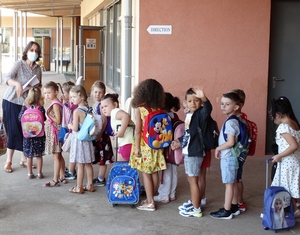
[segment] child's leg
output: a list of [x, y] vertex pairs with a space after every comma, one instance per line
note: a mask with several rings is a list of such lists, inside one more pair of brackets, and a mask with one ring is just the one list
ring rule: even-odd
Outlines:
[[60, 157], [61, 159], [61, 154], [56, 152], [57, 153], [53, 153], [52, 155], [54, 160], [54, 175], [53, 180], [56, 182], [60, 181], [59, 180], [60, 166], [61, 162]]
[[79, 188], [83, 186], [84, 172], [84, 165], [86, 164], [78, 163], [77, 164], [77, 188]]
[[231, 210], [231, 205], [233, 200], [234, 192], [234, 184], [236, 183], [226, 183], [225, 186], [225, 201], [224, 208], [229, 211]]
[[200, 207], [200, 191], [198, 183], [198, 176], [188, 176], [188, 181], [190, 186], [190, 190], [192, 203], [195, 209]]
[[243, 183], [242, 181], [238, 181], [237, 184], [238, 193], [237, 202], [239, 203], [243, 203], [243, 194], [244, 188]]
[[152, 175], [148, 174], [144, 172], [143, 173], [143, 178], [145, 189], [147, 199], [147, 203], [150, 204], [154, 204], [154, 188]]
[[33, 174], [32, 167], [33, 158], [27, 158], [27, 164], [28, 176]]
[[169, 202], [169, 197], [171, 189], [171, 176], [172, 172], [171, 165], [173, 164], [167, 163], [167, 169], [159, 172], [160, 176], [159, 178], [158, 189], [158, 196], [155, 196], [154, 199], [155, 201], [160, 202]]
[[40, 175], [41, 177], [42, 171], [43, 161], [43, 157], [41, 156], [36, 158], [37, 167], [37, 171], [38, 175]]
[[92, 163], [89, 163], [85, 164], [85, 166], [87, 174], [87, 185], [89, 186], [93, 184], [93, 168], [91, 164]]
[[206, 168], [201, 168], [201, 169], [199, 177], [199, 181], [200, 195], [200, 199], [204, 199], [205, 198], [206, 184]]
[[157, 192], [158, 188], [159, 182], [158, 172], [155, 172], [152, 174], [151, 175], [153, 186], [153, 195]]
[[75, 173], [76, 163], [72, 162], [69, 162], [69, 173], [73, 173], [74, 174]]
[[106, 171], [107, 169], [107, 165], [100, 165], [99, 168], [99, 172], [98, 179], [100, 176], [103, 180], [105, 177]]
[[171, 170], [172, 168], [171, 177], [171, 182], [170, 199], [171, 201], [176, 199], [176, 190], [178, 182], [178, 176], [177, 165], [171, 164]]
[[65, 174], [65, 161], [61, 153], [59, 153], [60, 157], [60, 181], [63, 183], [67, 183], [67, 179], [66, 181], [64, 174]]

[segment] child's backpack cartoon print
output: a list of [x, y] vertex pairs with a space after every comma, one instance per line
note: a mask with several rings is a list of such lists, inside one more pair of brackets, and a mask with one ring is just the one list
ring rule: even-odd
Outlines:
[[21, 123], [23, 135], [26, 138], [39, 137], [44, 136], [44, 117], [43, 113], [39, 110], [39, 106], [35, 106], [33, 105], [31, 106], [27, 106], [27, 108], [22, 116], [21, 121]]

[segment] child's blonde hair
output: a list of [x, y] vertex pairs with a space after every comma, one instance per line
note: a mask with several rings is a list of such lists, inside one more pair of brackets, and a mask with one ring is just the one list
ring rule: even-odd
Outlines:
[[72, 87], [75, 86], [75, 83], [71, 82], [73, 81], [70, 81], [63, 83], [61, 87], [62, 87], [62, 90], [68, 93], [69, 93]]
[[95, 81], [97, 82], [94, 82], [91, 88], [91, 93], [95, 87], [101, 89], [102, 89], [104, 94], [106, 93], [106, 87], [104, 83], [100, 81]]
[[38, 87], [31, 87], [29, 91], [27, 97], [24, 102], [26, 106], [27, 105], [31, 106], [29, 105], [43, 106], [44, 104], [44, 100], [42, 96], [41, 89]]
[[70, 92], [78, 94], [81, 98], [82, 96], [84, 103], [85, 101], [86, 106], [88, 106], [88, 100], [87, 102], [88, 97], [85, 89], [82, 85], [76, 85], [72, 87], [70, 91]]

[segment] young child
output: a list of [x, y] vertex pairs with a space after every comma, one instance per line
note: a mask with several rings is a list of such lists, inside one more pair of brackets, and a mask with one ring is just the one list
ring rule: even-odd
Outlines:
[[[69, 93], [72, 87], [76, 85], [71, 81], [69, 81], [62, 84], [62, 86], [63, 96], [62, 94], [61, 100], [63, 104], [62, 117], [62, 125], [63, 127], [67, 127], [69, 123], [72, 123], [73, 117], [73, 111], [79, 106], [74, 104], [69, 100]], [[76, 167], [75, 163], [73, 163], [69, 162], [69, 168], [65, 170], [65, 178], [68, 180], [72, 180], [76, 179], [76, 172], [75, 167]]]
[[[36, 177], [33, 173], [32, 169], [33, 157], [36, 157], [37, 167], [37, 178], [39, 179], [43, 178], [42, 168], [43, 164], [43, 157], [42, 157], [45, 153], [45, 135], [39, 137], [23, 138], [23, 151], [24, 155], [27, 159], [27, 161], [28, 179], [32, 179]], [[22, 117], [28, 106], [35, 106], [35, 107], [39, 106], [40, 107], [38, 109], [42, 112], [43, 116], [43, 121], [47, 120], [46, 119], [45, 115], [44, 102], [41, 91], [39, 87], [34, 87], [29, 90], [26, 100], [25, 98], [24, 104], [20, 112], [19, 117], [20, 122], [22, 118]]]
[[[101, 105], [102, 113], [106, 116], [111, 118], [111, 125], [114, 131], [114, 136], [118, 138], [118, 161], [129, 161], [132, 146], [133, 138], [133, 128], [127, 125], [134, 125], [130, 118], [129, 114], [119, 108], [118, 94], [107, 94], [102, 98]], [[117, 125], [122, 125], [118, 128], [117, 130]]]
[[159, 82], [153, 79], [146, 79], [136, 86], [133, 93], [132, 103], [132, 107], [136, 108], [135, 113], [136, 126], [135, 127], [135, 135], [134, 142], [132, 146], [130, 161], [129, 161], [132, 168], [134, 168], [142, 172], [146, 195], [147, 199], [141, 202], [140, 206], [136, 208], [140, 210], [151, 211], [155, 211], [156, 209], [154, 202], [154, 194], [157, 190], [158, 186], [158, 171], [166, 169], [166, 164], [165, 159], [163, 153], [163, 149], [156, 150], [149, 147], [142, 137], [143, 133], [144, 125], [143, 127], [145, 118], [149, 113], [145, 105], [153, 110], [162, 109], [164, 105], [165, 96], [163, 87]]
[[[225, 121], [224, 125], [225, 125], [224, 133], [228, 134], [227, 140], [224, 139], [223, 128], [222, 126], [219, 136], [219, 146], [215, 150], [215, 158], [220, 160], [220, 164], [222, 179], [222, 181], [225, 185], [225, 200], [224, 207], [215, 212], [210, 213], [210, 217], [218, 219], [231, 219], [233, 215], [236, 215], [240, 213], [238, 208], [237, 201], [233, 201], [234, 189], [234, 185], [236, 181], [237, 171], [238, 165], [235, 157], [231, 153], [230, 148], [233, 147], [238, 140], [238, 135], [240, 134], [239, 125], [239, 121], [235, 119], [230, 119]], [[240, 98], [235, 92], [230, 92], [222, 95], [224, 96], [221, 99], [221, 110], [228, 118], [233, 115], [237, 115], [240, 108]]]
[[296, 205], [296, 201], [300, 196], [299, 188], [300, 184], [299, 180], [300, 168], [300, 164], [299, 160], [300, 156], [300, 151], [299, 147], [300, 141], [300, 132], [299, 125], [296, 119], [293, 114], [293, 110], [289, 102], [286, 97], [281, 97], [276, 100], [272, 106], [272, 116], [274, 123], [278, 125], [276, 132], [276, 142], [278, 146], [278, 154], [273, 157], [273, 162], [280, 162], [281, 166], [277, 169], [273, 180], [271, 186], [282, 186], [291, 194], [293, 207], [295, 208], [295, 217], [300, 217], [300, 211]]
[[[167, 169], [160, 172], [164, 172], [160, 176], [160, 178], [163, 177], [163, 183], [160, 183], [158, 189], [158, 195], [153, 197], [155, 202], [168, 203], [168, 202], [176, 200], [176, 196], [175, 196], [178, 179], [177, 165], [169, 163], [167, 163]], [[178, 97], [174, 97], [171, 93], [166, 92], [165, 95], [165, 99], [164, 110], [168, 113], [171, 118], [173, 125], [176, 121], [180, 120], [179, 119], [178, 115], [174, 112], [177, 112], [180, 108], [180, 101]]]
[[185, 171], [190, 186], [191, 200], [178, 207], [179, 211], [180, 209], [179, 214], [185, 217], [202, 217], [202, 214], [200, 204], [201, 195], [200, 188], [198, 184], [198, 180], [200, 173], [203, 160], [204, 153], [204, 147], [198, 132], [198, 128], [200, 127], [200, 124], [206, 122], [206, 117], [211, 114], [212, 108], [210, 101], [206, 97], [202, 89], [194, 88], [189, 88], [186, 93], [185, 98], [187, 107], [190, 111], [186, 114], [185, 123], [186, 129], [184, 135], [180, 138], [172, 142], [172, 149], [175, 149], [181, 146], [183, 150]]
[[100, 81], [96, 81], [92, 86], [91, 90], [91, 94], [94, 101], [93, 109], [95, 113], [100, 114], [102, 118], [103, 124], [101, 132], [93, 143], [95, 150], [95, 163], [99, 162], [99, 172], [97, 177], [93, 181], [94, 186], [105, 186], [106, 182], [105, 178], [107, 167], [107, 165], [113, 163], [112, 159], [113, 155], [113, 150], [109, 133], [112, 134], [110, 123], [109, 118], [101, 113], [100, 103], [102, 99], [106, 92], [106, 87], [104, 83]]
[[[77, 163], [77, 185], [69, 189], [69, 192], [81, 194], [84, 193], [84, 190], [94, 192], [94, 187], [92, 182], [93, 178], [93, 171], [92, 164], [94, 157], [94, 151], [92, 141], [82, 141], [77, 138], [78, 132], [87, 114], [83, 110], [88, 111], [87, 93], [82, 85], [77, 85], [72, 87], [70, 91], [70, 96], [73, 103], [79, 107], [73, 112], [73, 123], [67, 125], [71, 131], [72, 130], [71, 138], [70, 161], [72, 163]], [[84, 171], [85, 167], [87, 174], [87, 185], [83, 187]]]
[[61, 144], [58, 140], [57, 134], [61, 124], [62, 110], [62, 105], [57, 97], [59, 92], [59, 85], [52, 81], [47, 83], [46, 83], [44, 87], [44, 91], [45, 99], [52, 103], [48, 108], [46, 112], [47, 120], [45, 124], [46, 137], [45, 154], [52, 154], [54, 161], [54, 173], [53, 180], [44, 184], [45, 187], [49, 187], [60, 186], [60, 182], [67, 183], [67, 181], [64, 177], [65, 163], [61, 153]]

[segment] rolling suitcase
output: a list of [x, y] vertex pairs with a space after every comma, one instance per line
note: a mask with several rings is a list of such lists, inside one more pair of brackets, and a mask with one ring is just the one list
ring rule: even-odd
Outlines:
[[[140, 189], [139, 175], [137, 169], [131, 168], [128, 162], [122, 162], [118, 161], [118, 154], [116, 154], [116, 161], [110, 170], [108, 176], [108, 180], [106, 184], [106, 192], [108, 200], [114, 207], [119, 204], [129, 204], [133, 208], [135, 204], [139, 203]], [[116, 149], [118, 149], [118, 140], [116, 140]], [[128, 125], [133, 128], [135, 126], [130, 125]], [[119, 124], [117, 127], [118, 128]]]
[[[274, 160], [271, 158], [266, 160], [266, 189], [264, 193], [264, 211], [262, 217], [262, 224], [265, 230], [272, 229], [276, 233], [278, 229], [286, 229], [288, 230], [295, 225], [294, 209], [292, 204], [291, 197], [290, 193], [283, 187], [279, 186], [272, 186], [268, 187], [268, 163]], [[281, 164], [278, 161], [278, 170], [280, 171]]]

